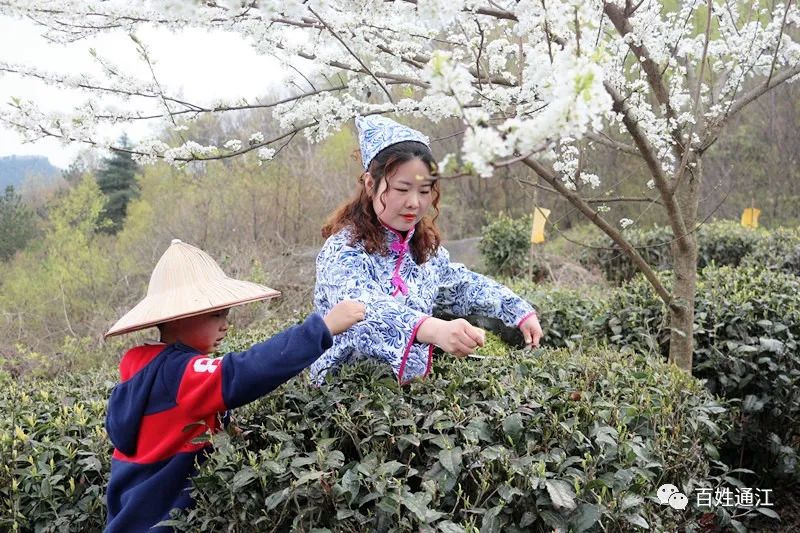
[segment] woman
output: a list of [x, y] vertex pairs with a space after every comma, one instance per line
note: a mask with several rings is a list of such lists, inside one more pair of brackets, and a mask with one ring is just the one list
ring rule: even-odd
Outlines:
[[462, 319], [446, 321], [431, 316], [434, 305], [454, 316], [477, 314], [498, 318], [508, 325], [519, 327], [527, 345], [537, 346], [543, 333], [533, 307], [502, 285], [449, 260], [449, 254], [440, 244], [440, 235], [435, 223], [438, 213], [439, 190], [436, 168], [427, 137], [417, 131], [380, 116], [356, 118], [364, 170], [356, 195], [334, 212], [322, 231], [327, 240], [317, 258], [317, 277], [314, 301], [317, 312], [324, 313], [342, 299], [361, 300], [366, 306], [366, 318], [335, 339], [333, 345], [310, 367], [312, 380], [321, 384], [327, 372], [357, 360], [367, 358], [389, 363], [401, 384], [430, 373], [433, 345], [462, 358], [484, 343], [484, 332]]

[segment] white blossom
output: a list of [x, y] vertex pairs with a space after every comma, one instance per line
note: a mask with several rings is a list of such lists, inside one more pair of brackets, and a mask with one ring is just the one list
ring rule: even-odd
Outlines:
[[237, 152], [242, 149], [242, 142], [237, 139], [232, 139], [225, 142], [223, 146], [226, 150]]
[[[412, 2], [265, 0], [256, 5], [230, 0], [198, 3], [174, 0], [132, 2], [76, 0], [8, 0], [0, 3], [0, 14], [35, 19], [52, 42], [66, 43], [121, 29], [134, 36], [133, 47], [157, 60], [159, 51], [139, 37], [144, 26], [175, 30], [190, 27], [236, 32], [259, 53], [274, 55], [284, 66], [285, 87], [308, 87], [308, 82], [293, 68], [311, 66], [310, 80], [326, 80], [319, 85], [343, 84], [344, 90], [310, 92], [278, 105], [267, 102], [282, 129], [275, 136], [301, 132], [314, 143], [349, 125], [357, 114], [386, 113], [438, 121], [459, 117], [465, 126], [460, 159], [477, 174], [489, 177], [498, 163], [513, 157], [530, 156], [551, 163], [567, 187], [602, 185], [590, 159], [580, 166], [574, 149], [591, 131], [630, 136], [626, 122], [634, 121], [666, 176], [672, 175], [681, 161], [681, 145], [703, 143], [706, 134], [728, 114], [753, 77], [774, 76], [800, 65], [800, 45], [796, 42], [800, 20], [797, 2], [741, 6], [737, 3], [713, 4], [713, 31], [707, 44], [702, 25], [685, 23], [705, 14], [706, 1], [691, 0], [668, 6], [662, 2], [643, 3], [626, 18], [627, 35], [621, 36], [607, 14], [609, 7], [624, 7], [622, 0], [496, 0], [420, 0]], [[0, 60], [0, 75], [13, 75], [86, 94], [86, 101], [69, 110], [52, 111], [48, 102], [18, 98], [0, 106], [0, 121], [31, 141], [50, 136], [66, 143], [106, 144], [97, 138], [100, 126], [143, 120], [152, 115], [164, 121], [217, 112], [244, 100], [185, 102], [180, 87], [164, 87], [149, 77], [141, 78], [125, 72], [95, 49], [91, 53], [100, 74], [65, 74]], [[145, 163], [163, 159], [173, 163], [237, 153], [245, 146], [262, 147], [266, 140], [262, 131], [212, 147], [191, 140], [185, 123], [173, 128], [185, 136], [172, 136], [171, 147], [144, 140], [134, 157]], [[668, 101], [657, 100], [645, 64], [655, 65]], [[706, 77], [697, 80], [700, 59], [705, 58]], [[619, 93], [624, 105], [613, 106], [611, 92]], [[696, 107], [694, 93], [698, 82], [700, 99]]]
[[249, 136], [248, 141], [249, 145], [254, 145], [263, 143], [265, 139], [263, 133], [261, 132], [255, 132]]
[[619, 222], [620, 226], [624, 229], [632, 225], [635, 222], [631, 219], [627, 218], [623, 218], [619, 220]]
[[266, 147], [262, 147], [257, 150], [257, 155], [259, 162], [260, 166], [263, 162], [272, 160], [277, 150], [270, 148]]

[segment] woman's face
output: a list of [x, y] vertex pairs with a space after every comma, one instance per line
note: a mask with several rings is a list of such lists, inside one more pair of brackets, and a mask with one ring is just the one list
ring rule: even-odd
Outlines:
[[[373, 207], [379, 219], [386, 225], [398, 231], [407, 231], [416, 225], [427, 212], [432, 202], [432, 191], [433, 181], [427, 166], [421, 159], [415, 158], [398, 166], [393, 174], [385, 177], [381, 182], [377, 192], [373, 197]], [[372, 190], [374, 186], [374, 179], [368, 173], [364, 182], [368, 190]]]

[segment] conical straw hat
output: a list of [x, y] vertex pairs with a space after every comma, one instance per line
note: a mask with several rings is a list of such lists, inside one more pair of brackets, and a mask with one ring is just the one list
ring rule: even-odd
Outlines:
[[151, 277], [146, 297], [114, 324], [104, 336], [107, 337], [132, 332], [154, 326], [161, 323], [223, 309], [246, 303], [272, 298], [281, 295], [278, 291], [259, 284], [229, 278], [208, 254], [175, 238], [157, 263]]

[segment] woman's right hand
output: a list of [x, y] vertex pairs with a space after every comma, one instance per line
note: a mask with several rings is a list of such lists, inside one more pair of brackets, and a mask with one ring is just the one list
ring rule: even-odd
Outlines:
[[421, 325], [416, 338], [422, 342], [426, 342], [434, 344], [447, 352], [459, 357], [464, 357], [472, 353], [476, 347], [485, 345], [485, 330], [475, 327], [462, 318], [447, 321], [431, 317]]
[[345, 300], [336, 304], [325, 316], [323, 320], [333, 336], [346, 330], [353, 325], [365, 318], [365, 305], [360, 302], [352, 300]]

